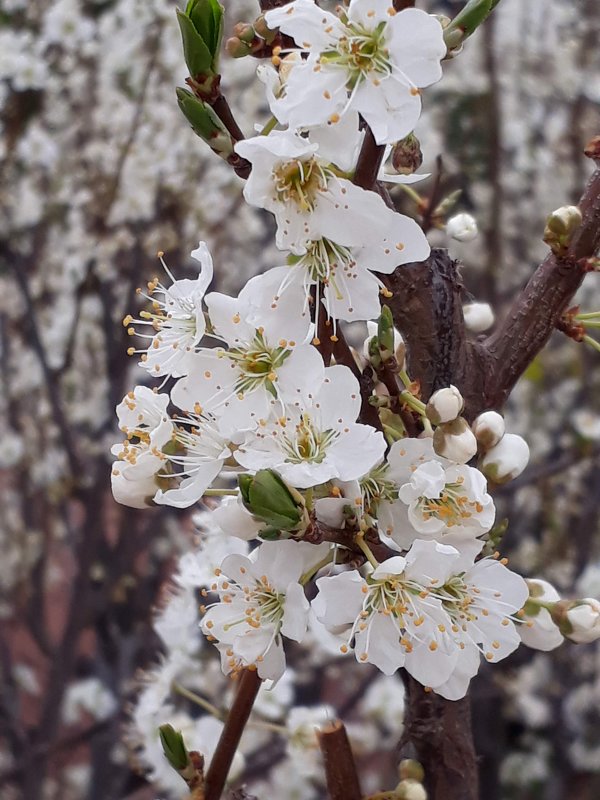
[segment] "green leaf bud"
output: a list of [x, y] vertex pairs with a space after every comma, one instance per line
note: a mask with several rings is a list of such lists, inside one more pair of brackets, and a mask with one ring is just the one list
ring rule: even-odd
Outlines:
[[233, 154], [233, 142], [229, 133], [211, 106], [198, 98], [189, 90], [182, 88], [177, 88], [176, 92], [179, 107], [196, 134], [206, 142], [213, 150], [226, 159]]
[[[304, 529], [308, 523], [308, 517], [303, 496], [294, 488], [287, 485], [279, 475], [272, 470], [264, 469], [257, 472], [254, 476], [246, 474], [239, 476], [238, 481], [243, 502], [247, 510], [255, 517], [265, 522], [272, 531], [285, 531], [290, 532]], [[271, 533], [267, 528], [261, 535]]]
[[186, 768], [189, 762], [189, 758], [187, 750], [185, 746], [181, 732], [177, 731], [169, 724], [164, 724], [159, 727], [159, 735], [161, 743], [165, 756], [173, 768], [180, 772]]

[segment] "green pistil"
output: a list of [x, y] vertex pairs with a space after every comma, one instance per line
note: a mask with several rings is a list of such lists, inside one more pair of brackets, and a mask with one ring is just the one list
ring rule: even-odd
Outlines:
[[263, 385], [275, 397], [277, 393], [274, 385], [277, 371], [289, 356], [291, 352], [287, 347], [281, 346], [274, 348], [268, 347], [261, 332], [257, 331], [255, 338], [247, 349], [239, 349], [233, 348], [224, 354], [236, 363], [241, 373], [236, 383], [236, 391], [240, 393], [251, 392]]
[[314, 157], [307, 160], [291, 160], [279, 165], [274, 171], [275, 186], [278, 200], [285, 203], [292, 201], [304, 211], [312, 213], [319, 192], [324, 190], [327, 185], [328, 171]]
[[374, 468], [365, 478], [360, 481], [361, 490], [366, 508], [370, 511], [374, 510], [379, 502], [386, 501], [392, 502], [398, 499], [398, 490], [395, 484], [391, 481], [386, 479], [385, 476], [388, 470], [386, 465]]
[[387, 22], [383, 21], [373, 30], [369, 30], [357, 23], [346, 23], [346, 36], [340, 38], [338, 42], [338, 49], [322, 52], [320, 61], [325, 64], [336, 64], [344, 67], [350, 75], [347, 84], [348, 89], [352, 89], [370, 73], [374, 72], [386, 77], [392, 72], [389, 56], [389, 52], [385, 44], [385, 30]]
[[291, 463], [302, 463], [307, 462], [320, 464], [324, 459], [329, 445], [339, 435], [335, 430], [317, 431], [313, 426], [309, 416], [305, 413], [296, 427], [296, 436], [292, 440], [284, 434], [284, 446], [287, 453], [286, 462]]

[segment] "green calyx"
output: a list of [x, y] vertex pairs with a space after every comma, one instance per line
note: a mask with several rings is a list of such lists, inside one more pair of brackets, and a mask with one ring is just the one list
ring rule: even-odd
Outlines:
[[308, 523], [308, 516], [304, 499], [300, 493], [292, 487], [288, 486], [278, 474], [272, 470], [265, 469], [258, 471], [255, 475], [245, 474], [239, 476], [238, 481], [242, 500], [247, 510], [256, 518], [266, 523], [266, 529], [261, 532], [261, 536], [268, 539], [277, 538], [276, 531], [297, 532], [304, 529]]

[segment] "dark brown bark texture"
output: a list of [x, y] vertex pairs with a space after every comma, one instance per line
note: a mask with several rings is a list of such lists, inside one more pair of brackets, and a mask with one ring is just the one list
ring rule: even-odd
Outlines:
[[461, 307], [462, 284], [457, 262], [453, 261], [445, 250], [434, 249], [428, 261], [401, 266], [390, 277], [383, 276], [393, 295], [388, 302], [398, 328], [406, 341], [408, 371], [412, 378], [419, 381], [422, 395], [425, 400], [437, 389], [452, 383], [459, 388], [465, 399], [467, 417], [471, 419], [483, 410], [501, 408], [524, 371], [545, 345], [561, 317], [567, 309], [589, 269], [588, 259], [592, 258], [600, 245], [600, 170], [596, 169], [579, 203], [584, 219], [573, 238], [567, 252], [563, 256], [548, 255], [516, 298], [505, 317], [490, 336], [475, 341], [467, 338]]
[[[427, 261], [398, 268], [386, 281], [393, 295], [388, 302], [407, 346], [407, 366], [411, 378], [418, 380], [425, 400], [437, 389], [452, 383], [459, 388], [465, 399], [467, 417], [472, 418], [485, 409], [500, 408], [527, 367], [544, 346], [589, 269], [588, 261], [600, 247], [600, 169], [595, 170], [579, 203], [584, 218], [565, 254], [559, 257], [549, 254], [514, 301], [505, 318], [491, 335], [477, 341], [467, 339], [461, 305], [462, 284], [457, 262], [452, 260], [446, 250], [435, 249]], [[416, 757], [424, 766], [430, 800], [478, 800], [477, 759], [472, 736], [470, 698], [449, 702], [425, 689], [408, 676], [406, 726], [401, 745], [402, 755]]]
[[430, 800], [479, 800], [478, 771], [471, 724], [471, 704], [468, 696], [458, 701], [448, 701], [430, 691], [426, 691], [422, 685], [409, 676], [406, 681], [407, 693], [407, 702], [404, 734], [400, 743], [400, 756], [415, 758], [422, 763], [425, 769], [425, 784]]

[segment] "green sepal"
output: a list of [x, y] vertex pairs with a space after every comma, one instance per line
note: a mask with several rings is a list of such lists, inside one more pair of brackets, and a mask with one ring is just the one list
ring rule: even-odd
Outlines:
[[181, 732], [177, 731], [169, 724], [164, 724], [159, 727], [159, 735], [164, 754], [172, 767], [176, 770], [180, 772], [186, 768], [189, 762], [189, 758], [187, 750], [185, 746]]
[[191, 21], [196, 31], [202, 39], [211, 55], [211, 68], [216, 73], [223, 33], [223, 19], [224, 9], [217, 0], [189, 0], [184, 13]]
[[254, 517], [267, 523], [268, 528], [260, 536], [269, 535], [269, 529], [276, 531], [292, 531], [297, 529], [305, 519], [306, 511], [302, 495], [294, 489], [286, 484], [280, 476], [272, 470], [264, 469], [257, 472], [254, 476], [246, 474], [240, 475], [238, 479], [242, 500], [246, 508]]
[[191, 18], [177, 8], [176, 12], [182, 38], [184, 58], [192, 78], [197, 78], [202, 76], [206, 76], [213, 72], [213, 55], [202, 37], [198, 32]]
[[230, 135], [224, 125], [211, 106], [198, 98], [189, 90], [178, 87], [176, 91], [179, 107], [191, 126], [195, 133], [224, 158], [229, 157], [233, 152], [233, 143]]

